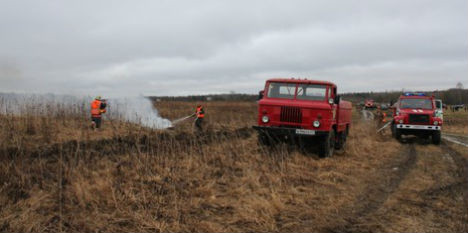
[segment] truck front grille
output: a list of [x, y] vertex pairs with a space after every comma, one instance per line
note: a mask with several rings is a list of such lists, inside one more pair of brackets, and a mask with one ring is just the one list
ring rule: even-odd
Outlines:
[[430, 122], [430, 116], [428, 115], [414, 114], [410, 114], [409, 117], [409, 122], [410, 124], [414, 123], [423, 124], [429, 124]]
[[281, 107], [280, 120], [282, 122], [298, 123], [302, 123], [302, 112], [300, 108], [296, 107], [283, 107], [285, 106]]

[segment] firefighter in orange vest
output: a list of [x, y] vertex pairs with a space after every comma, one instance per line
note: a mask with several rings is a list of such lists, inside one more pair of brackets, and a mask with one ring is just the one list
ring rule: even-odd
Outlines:
[[388, 113], [384, 112], [382, 114], [382, 123], [387, 123], [387, 118], [386, 120], [387, 116], [387, 114]]
[[91, 112], [92, 128], [95, 130], [100, 128], [101, 127], [102, 119], [102, 114], [106, 112], [106, 107], [107, 105], [106, 100], [101, 99], [101, 96], [97, 96], [91, 103]]
[[205, 112], [203, 106], [199, 105], [198, 104], [196, 110], [195, 114], [196, 118], [195, 123], [196, 128], [200, 131], [202, 130], [203, 118], [204, 120]]
[[382, 110], [380, 106], [378, 106], [377, 109], [377, 115], [376, 113], [377, 117], [376, 119], [377, 121], [377, 126], [380, 127], [384, 125], [387, 121], [386, 116], [387, 118], [387, 114], [386, 112]]

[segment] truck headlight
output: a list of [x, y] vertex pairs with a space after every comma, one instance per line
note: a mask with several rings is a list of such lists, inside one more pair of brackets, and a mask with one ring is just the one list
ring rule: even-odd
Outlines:
[[317, 120], [316, 119], [313, 123], [313, 126], [316, 128], [320, 127], [320, 122]]
[[405, 122], [401, 119], [400, 121], [399, 119], [399, 123], [402, 124]]
[[263, 116], [262, 119], [263, 124], [264, 123], [268, 123], [269, 121], [269, 117], [267, 116]]
[[438, 121], [434, 121], [433, 125], [434, 124], [436, 126], [440, 123]]
[[334, 99], [333, 98], [329, 98], [329, 100], [328, 101], [330, 105], [333, 105], [334, 103]]

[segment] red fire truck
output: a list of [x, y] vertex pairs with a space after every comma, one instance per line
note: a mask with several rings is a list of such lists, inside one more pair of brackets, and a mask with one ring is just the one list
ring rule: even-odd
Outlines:
[[275, 143], [279, 140], [293, 142], [298, 142], [303, 145], [309, 145], [318, 144], [319, 148], [319, 156], [326, 157], [333, 155], [334, 149], [340, 149], [344, 147], [351, 125], [351, 120], [352, 104], [347, 101], [343, 101], [337, 93], [337, 87], [334, 83], [323, 81], [318, 81], [303, 79], [286, 79], [278, 78], [267, 80], [264, 90], [260, 92], [260, 99], [258, 103], [258, 126], [253, 126], [258, 132], [259, 143], [265, 145], [270, 145]]
[[368, 109], [372, 109], [376, 108], [376, 106], [374, 100], [370, 99], [369, 99], [365, 101], [365, 108]]
[[435, 144], [440, 144], [441, 138], [441, 133], [443, 121], [438, 114], [434, 97], [429, 97], [422, 93], [406, 93], [400, 97], [393, 107], [394, 110], [392, 126], [392, 134], [397, 140], [401, 139], [402, 135], [413, 135], [425, 138], [432, 137], [432, 142]]

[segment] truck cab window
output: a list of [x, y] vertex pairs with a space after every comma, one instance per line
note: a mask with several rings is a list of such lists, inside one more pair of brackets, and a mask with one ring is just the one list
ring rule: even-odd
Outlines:
[[290, 99], [294, 99], [296, 88], [296, 84], [284, 83], [277, 83], [273, 82], [269, 84], [267, 96], [270, 98], [277, 98]]
[[310, 100], [321, 101], [326, 100], [327, 88], [327, 86], [321, 85], [315, 85], [303, 84], [298, 86], [297, 97], [297, 99], [304, 100]]

